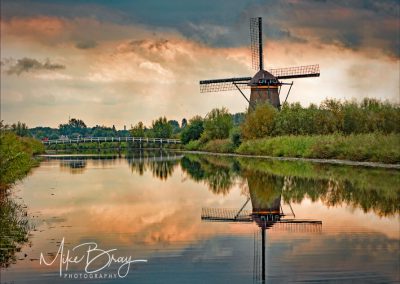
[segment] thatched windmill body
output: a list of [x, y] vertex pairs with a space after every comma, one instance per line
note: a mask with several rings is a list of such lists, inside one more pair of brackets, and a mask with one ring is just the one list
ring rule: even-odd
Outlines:
[[[289, 87], [285, 100], [285, 103], [292, 87], [293, 83], [285, 83], [281, 80], [311, 77], [319, 77], [320, 73], [319, 69], [319, 65], [313, 65], [285, 68], [264, 70], [263, 53], [262, 28], [262, 17], [250, 18], [250, 35], [251, 41], [252, 67], [258, 71], [253, 77], [243, 77], [208, 80], [204, 80], [200, 81], [200, 92], [216, 92], [223, 91], [238, 90], [249, 103], [249, 108], [253, 109], [259, 104], [268, 102], [275, 107], [279, 109], [281, 105], [280, 94], [283, 85], [288, 85]], [[245, 96], [242, 89], [251, 88], [250, 99]]]

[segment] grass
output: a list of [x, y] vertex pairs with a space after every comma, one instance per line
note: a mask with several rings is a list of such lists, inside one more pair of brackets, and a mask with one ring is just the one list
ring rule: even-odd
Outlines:
[[368, 134], [355, 134], [346, 136], [341, 134], [306, 136], [284, 136], [244, 141], [235, 152], [241, 154], [260, 155], [284, 157], [318, 158], [323, 159], [341, 159], [357, 161], [382, 162], [383, 163], [400, 163], [400, 134], [389, 134], [372, 133]]
[[189, 142], [189, 143], [185, 145], [185, 149], [191, 151], [203, 151], [207, 152], [228, 153], [232, 153], [235, 151], [235, 147], [231, 141], [230, 139], [214, 139], [216, 140], [211, 140], [207, 142], [203, 143], [199, 140], [193, 140]]
[[45, 149], [41, 142], [35, 139], [26, 137], [19, 137], [13, 133], [9, 132], [5, 132], [0, 134], [0, 153], [1, 157], [0, 164], [0, 191], [8, 188], [13, 184], [27, 175], [31, 168], [38, 165], [38, 160], [33, 156], [37, 154], [43, 153]]
[[272, 137], [259, 139], [245, 140], [239, 147], [235, 147], [230, 139], [222, 139], [212, 140], [202, 144], [200, 140], [194, 140], [185, 145], [185, 149], [194, 151], [197, 150], [209, 152], [226, 153], [234, 153], [252, 155], [259, 155], [279, 157], [313, 158], [322, 159], [337, 159], [357, 161], [388, 163], [394, 164], [400, 162], [400, 134], [367, 133], [369, 134], [358, 134], [346, 135], [342, 134], [320, 135], [293, 135]]

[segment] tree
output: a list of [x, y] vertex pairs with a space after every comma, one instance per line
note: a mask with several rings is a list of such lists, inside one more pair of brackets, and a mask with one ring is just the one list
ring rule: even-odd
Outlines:
[[182, 129], [186, 127], [187, 126], [187, 122], [186, 118], [183, 118], [181, 123], [181, 127]]
[[59, 126], [60, 134], [65, 135], [82, 135], [82, 136], [86, 134], [86, 131], [87, 127], [83, 120], [73, 118], [69, 120], [68, 124], [60, 124]]
[[25, 123], [21, 123], [19, 120], [18, 122], [11, 125], [11, 129], [16, 135], [21, 137], [28, 136], [29, 134], [27, 125]]
[[172, 130], [174, 134], [179, 132], [180, 130], [179, 124], [178, 121], [174, 120], [170, 120], [167, 122], [171, 125], [172, 129]]
[[145, 137], [145, 128], [143, 124], [143, 122], [139, 121], [135, 126], [131, 128], [130, 132], [133, 137]]
[[198, 116], [194, 116], [190, 121], [188, 125], [182, 130], [181, 137], [182, 143], [186, 144], [190, 142], [192, 140], [198, 140], [201, 136], [204, 130], [203, 121], [202, 117]]
[[249, 139], [253, 139], [260, 138], [271, 135], [274, 128], [274, 121], [276, 116], [278, 112], [274, 107], [269, 104], [262, 104], [257, 106], [255, 110], [248, 113], [246, 116], [245, 120], [241, 126], [241, 131], [244, 138]]
[[227, 109], [222, 107], [221, 109], [215, 108], [208, 114], [204, 122], [204, 128], [203, 139], [207, 140], [216, 139], [225, 139], [229, 137], [229, 133], [233, 126], [232, 118]]
[[156, 120], [152, 122], [152, 130], [154, 137], [159, 138], [170, 138], [172, 134], [172, 127], [168, 122], [166, 118], [167, 117], [161, 117]]

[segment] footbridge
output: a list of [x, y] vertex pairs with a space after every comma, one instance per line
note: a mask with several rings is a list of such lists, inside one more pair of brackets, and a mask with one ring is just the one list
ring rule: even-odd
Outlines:
[[44, 140], [41, 142], [45, 145], [64, 144], [70, 144], [91, 143], [114, 142], [133, 142], [144, 143], [167, 144], [179, 144], [181, 143], [180, 139], [160, 138], [137, 137], [83, 137], [85, 138], [64, 139]]

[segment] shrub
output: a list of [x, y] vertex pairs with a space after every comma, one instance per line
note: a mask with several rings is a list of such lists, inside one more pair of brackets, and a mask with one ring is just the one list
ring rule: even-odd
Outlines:
[[208, 142], [202, 146], [201, 145], [201, 150], [209, 152], [226, 153], [230, 153], [234, 151], [234, 147], [235, 148], [230, 139], [216, 139]]
[[239, 127], [233, 127], [230, 133], [230, 138], [231, 142], [236, 149], [239, 145], [240, 145], [242, 141], [242, 137], [241, 130]]
[[186, 126], [183, 130], [181, 134], [181, 139], [183, 144], [186, 144], [193, 140], [198, 140], [203, 132], [204, 131], [203, 120], [200, 116], [195, 116], [189, 121], [189, 125]]
[[169, 124], [166, 118], [167, 117], [161, 117], [156, 120], [152, 122], [152, 134], [157, 138], [170, 138], [172, 134], [172, 128], [171, 124]]
[[38, 154], [44, 152], [44, 147], [41, 142], [27, 137], [21, 138], [10, 132], [5, 132], [0, 134], [0, 154], [1, 158], [0, 163], [0, 190], [5, 189], [16, 181], [24, 177], [34, 165], [38, 164], [32, 157], [33, 154]]
[[190, 150], [199, 150], [201, 144], [199, 140], [193, 140], [189, 141], [185, 146], [185, 149]]
[[225, 139], [229, 137], [229, 133], [233, 126], [232, 118], [227, 109], [223, 108], [220, 109], [216, 108], [211, 111], [207, 116], [204, 122], [204, 131], [202, 135], [202, 141], [206, 141], [214, 139]]
[[258, 105], [254, 111], [249, 111], [246, 116], [245, 120], [241, 126], [241, 130], [242, 134], [245, 139], [255, 139], [260, 138], [271, 135], [274, 128], [275, 117], [276, 117], [278, 113], [276, 109], [269, 104], [261, 104], [263, 105]]

